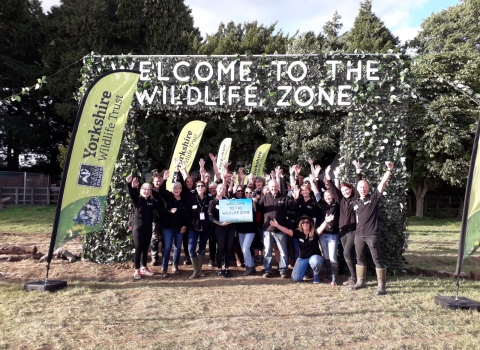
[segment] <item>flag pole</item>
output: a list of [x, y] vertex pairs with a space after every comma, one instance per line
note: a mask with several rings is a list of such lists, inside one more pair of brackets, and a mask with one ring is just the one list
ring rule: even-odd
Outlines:
[[[462, 217], [462, 221], [460, 233], [459, 246], [456, 269], [455, 271], [456, 279], [455, 297], [435, 296], [435, 302], [445, 308], [454, 309], [476, 309], [480, 312], [480, 303], [463, 297], [459, 297], [460, 277], [462, 264], [464, 259], [465, 249], [465, 242], [467, 231], [467, 225], [472, 186], [476, 161], [480, 131], [480, 120], [479, 120], [474, 140], [466, 188]], [[480, 164], [476, 165], [480, 167]]]

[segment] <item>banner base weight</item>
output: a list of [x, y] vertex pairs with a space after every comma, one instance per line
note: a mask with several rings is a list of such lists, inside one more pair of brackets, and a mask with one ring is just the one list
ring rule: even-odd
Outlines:
[[47, 280], [49, 281], [42, 280], [38, 280], [40, 281], [29, 282], [24, 284], [24, 290], [27, 292], [33, 291], [35, 290], [39, 292], [52, 291], [54, 291], [65, 288], [67, 287], [67, 283], [66, 281], [56, 280]]
[[442, 308], [467, 310], [475, 310], [480, 311], [480, 303], [476, 301], [463, 297], [458, 297], [458, 300], [454, 297], [440, 296], [435, 296], [435, 303], [442, 306]]

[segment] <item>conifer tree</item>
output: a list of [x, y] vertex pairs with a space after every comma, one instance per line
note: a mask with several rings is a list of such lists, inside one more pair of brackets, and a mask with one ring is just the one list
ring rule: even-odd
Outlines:
[[352, 28], [346, 35], [347, 47], [349, 52], [354, 52], [355, 50], [373, 53], [385, 53], [391, 50], [398, 52], [399, 39], [391, 33], [391, 32], [377, 16], [372, 11], [372, 0], [366, 0], [360, 3], [360, 9]]
[[200, 41], [200, 33], [199, 29], [194, 27], [193, 18], [191, 14], [191, 9], [185, 4], [183, 0], [146, 0], [145, 9], [145, 36], [142, 50], [144, 54], [165, 54], [174, 55], [189, 54], [193, 53], [194, 42]]

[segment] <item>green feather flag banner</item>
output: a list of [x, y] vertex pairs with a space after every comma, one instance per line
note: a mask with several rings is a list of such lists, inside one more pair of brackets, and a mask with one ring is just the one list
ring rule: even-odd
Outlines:
[[479, 122], [473, 147], [471, 161], [467, 183], [462, 222], [459, 249], [456, 272], [458, 277], [461, 271], [461, 265], [463, 260], [468, 257], [478, 249], [480, 242], [480, 153], [478, 149], [479, 145], [480, 121]]
[[118, 70], [109, 72], [99, 77], [91, 84], [82, 101], [72, 135], [61, 186], [50, 246], [50, 251], [79, 235], [101, 230], [104, 222], [106, 201], [122, 138], [125, 124], [139, 78], [139, 73], [127, 70]]

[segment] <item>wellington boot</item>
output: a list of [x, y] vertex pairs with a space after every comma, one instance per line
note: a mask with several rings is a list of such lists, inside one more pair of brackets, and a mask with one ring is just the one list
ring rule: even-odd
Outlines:
[[337, 284], [338, 266], [338, 264], [336, 263], [331, 263], [331, 269], [332, 273], [331, 284], [332, 286], [336, 286]]
[[378, 282], [378, 286], [377, 288], [376, 295], [385, 295], [386, 293], [386, 268], [382, 268], [384, 269], [376, 269], [377, 278]]
[[329, 259], [325, 259], [324, 262], [327, 272], [327, 276], [325, 280], [323, 281], [326, 283], [330, 283], [332, 280], [332, 270], [331, 261]]
[[366, 288], [366, 283], [365, 281], [367, 269], [366, 266], [362, 266], [356, 265], [356, 267], [357, 281], [355, 285], [351, 287], [349, 287], [349, 290], [356, 290], [364, 288]]
[[198, 256], [196, 257], [191, 257], [192, 264], [194, 268], [194, 272], [193, 273], [189, 278], [190, 279], [194, 279], [198, 277], [200, 273], [199, 264]]
[[202, 268], [205, 256], [206, 255], [198, 255], [198, 261], [199, 271], [199, 275], [197, 275], [201, 277], [205, 276], [203, 272], [202, 273]]

